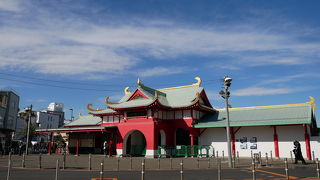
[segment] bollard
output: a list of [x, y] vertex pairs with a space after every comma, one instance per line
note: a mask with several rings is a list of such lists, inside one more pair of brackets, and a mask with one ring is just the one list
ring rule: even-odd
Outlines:
[[142, 167], [141, 176], [141, 180], [144, 180], [145, 178], [145, 159], [143, 159], [142, 162]]
[[239, 152], [237, 150], [237, 162], [239, 165]]
[[316, 168], [317, 174], [317, 178], [320, 179], [320, 167], [319, 162], [317, 157], [316, 162], [316, 166], [317, 170]]
[[66, 161], [66, 153], [63, 153], [63, 160], [62, 169], [64, 170], [65, 169]]
[[103, 180], [104, 172], [104, 159], [102, 159], [100, 166], [100, 180]]
[[158, 169], [160, 169], [160, 155], [158, 158]]
[[261, 151], [259, 151], [259, 161], [260, 167], [262, 164], [262, 158]]
[[270, 166], [268, 164], [268, 153], [265, 153], [265, 154], [266, 167]]
[[89, 158], [88, 162], [89, 160], [88, 165], [88, 169], [90, 172], [91, 168], [91, 160], [92, 156], [91, 158], [91, 152], [89, 155]]
[[56, 164], [56, 169], [55, 180], [58, 180], [59, 168], [59, 159], [57, 159]]
[[219, 158], [218, 154], [219, 155], [217, 150], [216, 152], [216, 158]]
[[290, 151], [291, 162], [293, 162], [293, 158], [292, 151]]
[[132, 157], [130, 157], [130, 170], [132, 170]]
[[217, 172], [218, 176], [218, 180], [221, 180], [221, 161], [218, 157], [217, 162], [217, 164], [218, 168], [217, 166], [218, 174]]
[[42, 167], [42, 154], [40, 152], [39, 157], [39, 161], [38, 168], [41, 169]]
[[174, 168], [172, 166], [173, 163], [172, 162], [172, 157], [170, 157], [170, 169]]
[[180, 165], [180, 180], [183, 180], [184, 179], [183, 172], [183, 160], [181, 160]]
[[224, 160], [224, 149], [222, 152], [222, 160]]
[[208, 159], [208, 169], [210, 169], [210, 156]]
[[11, 179], [10, 178], [10, 174], [11, 164], [11, 152], [9, 152], [8, 161], [8, 167], [7, 176], [7, 180]]
[[233, 168], [237, 167], [235, 166], [235, 162], [236, 158], [234, 154], [232, 157], [232, 168]]
[[287, 158], [284, 159], [285, 167], [286, 179], [289, 180], [290, 178], [289, 179], [288, 165]]
[[270, 157], [271, 163], [273, 160], [273, 155], [271, 150], [270, 152]]
[[199, 169], [200, 168], [199, 157], [197, 159], [197, 168]]
[[255, 167], [255, 161], [253, 157], [252, 159], [252, 176], [253, 180], [256, 180], [256, 177], [255, 170], [256, 172]]
[[320, 178], [320, 167], [318, 157], [316, 161], [317, 167], [317, 176], [319, 180]]
[[120, 159], [118, 157], [117, 162], [117, 171], [121, 170], [120, 169]]
[[253, 151], [251, 149], [251, 158], [253, 158]]
[[22, 159], [22, 168], [25, 168], [25, 154], [23, 152]]
[[312, 159], [314, 163], [316, 162], [315, 155], [314, 156], [314, 151], [312, 151]]

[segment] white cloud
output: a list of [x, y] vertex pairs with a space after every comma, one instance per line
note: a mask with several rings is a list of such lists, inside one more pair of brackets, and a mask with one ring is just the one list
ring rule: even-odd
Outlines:
[[2, 10], [6, 11], [10, 11], [17, 12], [21, 10], [20, 4], [20, 0], [1, 0], [0, 3], [0, 11]]
[[278, 76], [278, 77], [273, 79], [263, 80], [256, 85], [260, 85], [273, 84], [279, 83], [283, 83], [292, 81], [297, 79], [306, 78], [319, 78], [320, 76], [320, 74], [318, 73], [300, 73], [302, 74], [297, 74], [285, 76]]
[[286, 94], [292, 93], [296, 91], [291, 88], [272, 88], [254, 87], [248, 87], [250, 88], [239, 89], [232, 92], [232, 95], [237, 96], [256, 96], [269, 95]]
[[140, 70], [138, 73], [138, 75], [142, 77], [159, 76], [175, 74], [179, 74], [185, 72], [186, 70], [185, 68], [177, 67], [155, 67], [153, 68], [144, 70]]
[[[263, 33], [253, 28], [248, 28], [244, 30], [240, 30], [235, 27], [231, 30], [199, 27], [189, 28], [185, 26], [177, 25], [173, 22], [164, 20], [141, 20], [138, 25], [126, 25], [122, 24], [112, 25], [102, 25], [84, 21], [77, 17], [71, 17], [66, 20], [58, 15], [42, 10], [37, 15], [37, 21], [30, 20], [27, 25], [25, 21], [17, 19], [0, 27], [0, 68], [20, 68], [46, 74], [68, 74], [117, 73], [125, 72], [141, 62], [142, 58], [165, 59], [188, 55], [207, 56], [233, 56], [237, 61], [224, 68], [236, 70], [243, 66], [261, 66], [273, 64], [294, 65], [309, 63], [305, 58], [305, 54], [315, 54], [319, 55], [320, 43], [306, 43], [302, 44], [294, 40], [296, 38], [286, 34]], [[182, 73], [184, 68], [155, 67], [138, 73], [143, 77]], [[270, 52], [277, 55], [269, 56]]]

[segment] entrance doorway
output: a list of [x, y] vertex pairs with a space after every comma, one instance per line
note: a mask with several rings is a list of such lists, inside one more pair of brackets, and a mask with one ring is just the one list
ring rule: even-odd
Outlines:
[[190, 132], [181, 128], [178, 128], [176, 131], [176, 145], [190, 145], [190, 138], [189, 136]]
[[145, 136], [141, 132], [137, 130], [133, 130], [126, 135], [124, 139], [124, 153], [132, 156], [145, 156], [146, 154], [146, 141]]

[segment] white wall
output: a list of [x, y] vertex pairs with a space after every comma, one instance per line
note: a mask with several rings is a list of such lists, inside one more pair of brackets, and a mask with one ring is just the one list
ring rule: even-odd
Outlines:
[[314, 155], [316, 159], [317, 158], [320, 159], [320, 137], [318, 136], [314, 136], [310, 138], [311, 140], [310, 144], [311, 148], [311, 152], [314, 151]]
[[305, 159], [307, 158], [306, 153], [306, 149], [304, 133], [304, 127], [301, 125], [297, 126], [279, 126], [277, 127], [277, 131], [279, 143], [279, 153], [280, 157], [290, 157], [290, 151], [292, 151], [294, 147], [293, 142], [294, 140], [298, 140], [300, 142], [302, 154]]
[[[270, 157], [270, 151], [272, 151], [273, 158], [275, 157], [274, 146], [273, 131], [273, 127], [269, 126], [260, 126], [256, 127], [241, 127], [235, 136], [236, 141], [235, 145], [235, 149], [239, 152], [240, 157], [251, 157], [251, 151], [258, 154], [259, 150], [264, 158], [266, 152]], [[293, 126], [277, 126], [277, 130], [279, 145], [279, 154], [281, 159], [285, 157], [290, 158], [290, 152], [293, 148], [293, 141], [296, 140], [300, 141], [302, 153], [305, 159], [307, 159], [306, 152], [305, 140], [304, 135], [304, 128], [301, 124], [301, 126], [291, 125]], [[215, 150], [219, 152], [219, 156], [221, 156], [223, 150], [226, 157], [227, 155], [226, 130], [225, 128], [207, 128], [201, 135], [199, 138], [199, 145], [211, 145]], [[320, 158], [320, 136], [310, 137], [311, 141], [311, 153], [313, 150], [316, 158]], [[250, 149], [251, 144], [249, 140], [253, 137], [257, 137], [257, 149]], [[240, 138], [247, 137], [247, 149], [241, 149], [240, 146], [241, 145]], [[233, 130], [237, 130], [236, 126]]]

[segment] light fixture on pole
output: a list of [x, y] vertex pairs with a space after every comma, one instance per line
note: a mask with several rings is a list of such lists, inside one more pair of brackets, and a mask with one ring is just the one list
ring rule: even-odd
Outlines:
[[228, 99], [230, 96], [230, 92], [228, 90], [231, 84], [232, 78], [225, 76], [223, 80], [224, 84], [224, 90], [222, 90], [218, 93], [225, 99], [226, 115], [226, 129], [227, 139], [228, 157], [228, 166], [229, 168], [233, 168], [232, 158], [231, 149], [230, 131], [230, 127], [229, 112], [229, 108]]
[[73, 108], [68, 109], [71, 111], [71, 117], [70, 121], [73, 121], [74, 119], [73, 112]]

